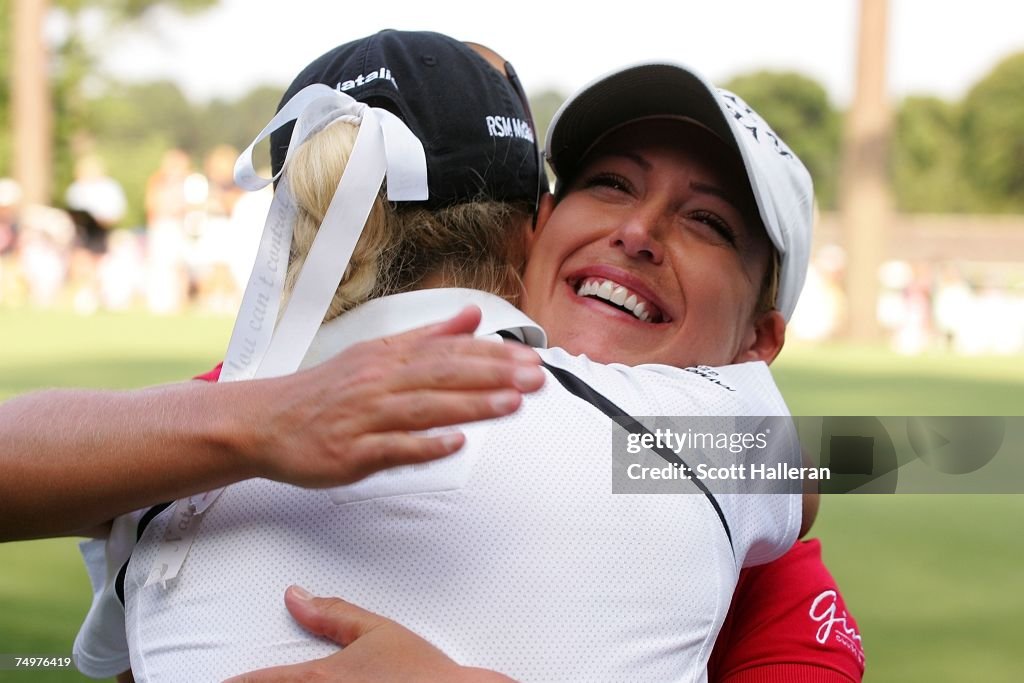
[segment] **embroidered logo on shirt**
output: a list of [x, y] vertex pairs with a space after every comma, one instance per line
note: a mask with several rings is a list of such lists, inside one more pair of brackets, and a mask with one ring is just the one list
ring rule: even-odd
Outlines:
[[701, 365], [692, 367], [685, 368], [685, 371], [696, 374], [706, 379], [710, 382], [719, 386], [728, 391], [735, 392], [736, 389], [728, 385], [719, 377], [719, 373], [709, 366]]
[[836, 590], [827, 590], [819, 594], [812, 603], [808, 615], [815, 622], [820, 624], [815, 636], [818, 643], [824, 645], [831, 639], [846, 648], [857, 657], [858, 661], [862, 663], [864, 659], [864, 655], [861, 636], [856, 629], [848, 624], [848, 613], [844, 610], [839, 612], [837, 603], [838, 597]]

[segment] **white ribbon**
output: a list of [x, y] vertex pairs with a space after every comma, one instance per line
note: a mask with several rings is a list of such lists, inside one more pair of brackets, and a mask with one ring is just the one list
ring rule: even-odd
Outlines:
[[[300, 91], [289, 100], [239, 157], [235, 166], [235, 183], [245, 190], [260, 190], [280, 177], [254, 264], [229, 341], [219, 382], [285, 375], [296, 371], [328, 309], [386, 175], [389, 201], [420, 201], [428, 199], [426, 158], [422, 144], [401, 120], [388, 111], [369, 106], [323, 84], [313, 84]], [[297, 211], [286, 172], [294, 153], [310, 136], [338, 120], [361, 124], [346, 168], [297, 279], [288, 304], [276, 325]], [[145, 586], [165, 582], [178, 574], [197, 531], [201, 514], [216, 500], [223, 488], [175, 502], [175, 510]], [[294, 120], [295, 125], [281, 169], [273, 178], [262, 178], [253, 167], [253, 148], [277, 129]]]
[[[373, 108], [323, 84], [310, 85], [294, 95], [243, 152], [235, 165], [235, 181], [242, 189], [259, 190], [281, 177], [267, 220], [256, 260], [228, 346], [220, 382], [287, 374], [296, 370], [329, 306], [386, 173], [390, 201], [420, 201], [428, 198], [426, 162], [423, 146], [401, 120], [386, 110]], [[304, 264], [287, 308], [275, 333], [273, 325], [277, 319], [291, 240], [291, 230], [297, 213], [285, 172], [295, 152], [310, 136], [336, 121], [362, 122], [347, 167]], [[255, 146], [293, 119], [295, 125], [283, 165], [274, 178], [262, 178], [254, 169], [252, 155]]]

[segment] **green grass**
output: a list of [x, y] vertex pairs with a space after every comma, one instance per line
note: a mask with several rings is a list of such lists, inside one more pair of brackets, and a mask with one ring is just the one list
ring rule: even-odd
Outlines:
[[1024, 415], [1024, 360], [1021, 356], [967, 358], [941, 353], [907, 357], [870, 347], [834, 345], [812, 346], [789, 344], [772, 367], [773, 373], [793, 415]]
[[825, 557], [859, 623], [867, 655], [867, 681], [972, 681], [1003, 682], [1020, 681], [1024, 670], [1019, 643], [1020, 615], [1024, 614], [1024, 593], [1020, 592], [1024, 529], [1024, 496], [908, 495], [900, 496], [834, 496], [825, 500], [813, 534], [822, 538]]
[[208, 369], [217, 362], [226, 347], [232, 321], [223, 317], [169, 316], [164, 317], [135, 314], [100, 314], [84, 317], [62, 312], [13, 311], [0, 308], [0, 333], [3, 343], [0, 359], [0, 400], [38, 387], [73, 386], [127, 388], [183, 379]]
[[[1019, 636], [1024, 594], [1020, 589], [1024, 548], [1024, 496], [966, 495], [850, 496], [827, 497], [812, 535], [823, 537], [826, 557], [861, 628], [868, 656], [868, 681], [929, 682], [958, 681], [1016, 682], [1024, 676]], [[41, 386], [131, 387], [184, 378], [211, 367], [225, 347], [231, 322], [222, 318], [176, 317], [162, 318], [133, 314], [81, 318], [63, 313], [0, 312], [0, 399]], [[880, 414], [975, 414], [1024, 415], [1024, 363], [1021, 358], [959, 358], [942, 354], [905, 359], [877, 349], [839, 346], [813, 348], [790, 346], [773, 368], [793, 413], [807, 415]], [[88, 603], [88, 583], [72, 539], [0, 544], [0, 653], [67, 654]], [[48, 681], [79, 680], [74, 672], [0, 672], [0, 680]]]
[[[40, 387], [69, 386], [128, 388], [184, 379], [211, 368], [226, 347], [232, 321], [223, 318], [190, 316], [159, 317], [136, 314], [102, 314], [85, 318], [62, 312], [15, 311], [0, 309], [0, 400]], [[0, 544], [0, 654], [39, 654], [70, 655], [73, 639], [88, 608], [91, 594], [88, 580], [73, 538]], [[40, 682], [82, 680], [80, 673], [52, 670], [34, 670], [30, 672], [0, 671], [0, 680]]]

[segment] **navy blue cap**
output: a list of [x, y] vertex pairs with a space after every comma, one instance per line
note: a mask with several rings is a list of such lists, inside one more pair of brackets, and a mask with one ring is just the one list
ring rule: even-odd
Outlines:
[[[435, 209], [481, 199], [536, 203], [541, 170], [534, 129], [525, 103], [511, 82], [466, 44], [439, 33], [387, 30], [334, 48], [304, 68], [284, 94], [279, 108], [301, 89], [315, 83], [324, 83], [366, 104], [388, 110], [403, 120], [425, 147], [430, 198], [422, 204]], [[271, 134], [271, 161], [275, 175], [284, 161], [293, 126], [289, 124]]]

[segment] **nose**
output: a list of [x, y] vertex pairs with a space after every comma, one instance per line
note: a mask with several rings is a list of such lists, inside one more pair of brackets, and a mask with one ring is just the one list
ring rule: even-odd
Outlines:
[[664, 248], [658, 236], [657, 221], [654, 217], [639, 212], [628, 217], [617, 228], [609, 237], [612, 246], [621, 249], [632, 258], [645, 260], [657, 265], [662, 262], [664, 254]]

